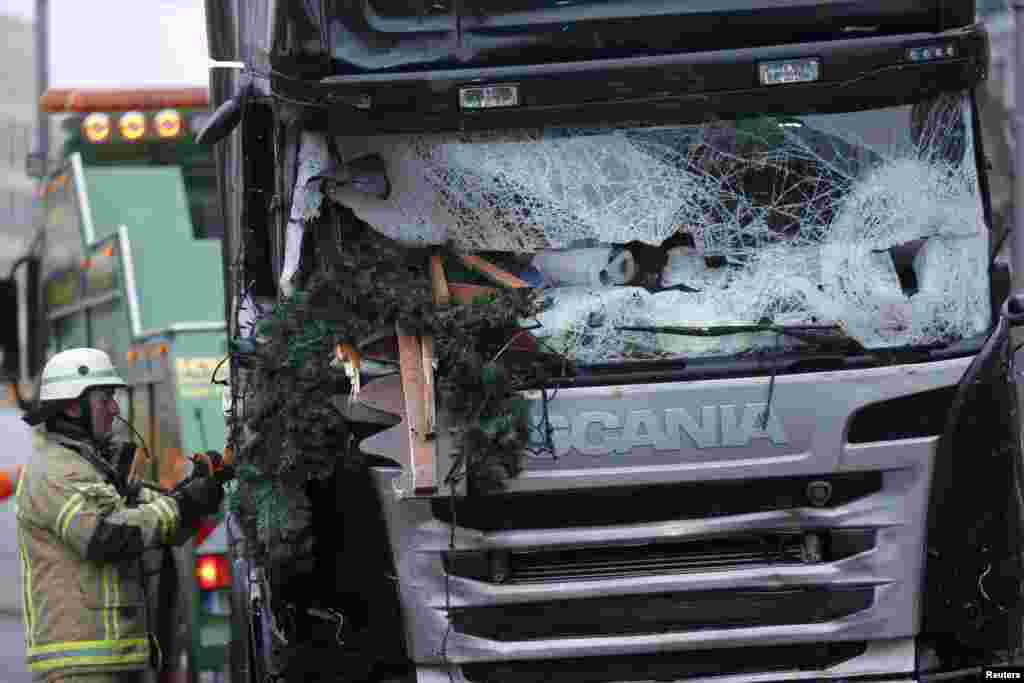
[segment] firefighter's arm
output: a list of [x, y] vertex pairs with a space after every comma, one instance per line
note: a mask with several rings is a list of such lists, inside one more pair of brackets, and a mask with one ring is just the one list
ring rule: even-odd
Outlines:
[[[166, 545], [175, 546], [180, 546], [193, 536], [196, 532], [199, 524], [187, 519], [179, 519], [179, 523], [175, 532], [168, 538], [164, 541]], [[142, 504], [149, 504], [159, 499], [168, 497], [147, 488], [145, 488], [140, 491], [139, 499]]]
[[50, 530], [81, 557], [91, 562], [108, 562], [135, 558], [147, 549], [167, 543], [174, 537], [181, 522], [181, 513], [177, 501], [168, 496], [156, 496], [136, 507], [125, 507], [123, 500], [112, 485], [92, 480], [81, 481], [66, 478], [48, 482], [51, 499], [46, 507], [51, 513], [45, 521]]

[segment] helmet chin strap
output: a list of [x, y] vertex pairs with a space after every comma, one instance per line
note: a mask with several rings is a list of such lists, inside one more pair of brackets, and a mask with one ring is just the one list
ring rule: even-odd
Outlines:
[[95, 437], [92, 420], [91, 410], [88, 398], [88, 392], [84, 392], [78, 399], [80, 414], [76, 421], [78, 426], [82, 428], [91, 440], [96, 441]]

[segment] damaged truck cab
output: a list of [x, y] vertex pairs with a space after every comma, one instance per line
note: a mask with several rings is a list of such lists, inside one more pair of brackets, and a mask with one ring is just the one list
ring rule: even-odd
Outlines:
[[239, 476], [229, 495], [234, 566], [232, 681], [397, 680], [425, 682], [917, 680], [1005, 661], [1021, 647], [1020, 453], [1006, 334], [1021, 314], [998, 267], [975, 90], [987, 77], [988, 40], [970, 1], [624, 2], [402, 2], [234, 3], [206, 0], [215, 113], [199, 138], [215, 148], [225, 217], [224, 257], [232, 373], [226, 416]]

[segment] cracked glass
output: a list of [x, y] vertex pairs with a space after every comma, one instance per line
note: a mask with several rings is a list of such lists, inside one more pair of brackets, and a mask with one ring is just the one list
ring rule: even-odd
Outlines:
[[528, 129], [429, 135], [338, 138], [338, 148], [346, 161], [372, 152], [384, 157], [393, 191], [385, 201], [341, 186], [327, 192], [380, 232], [409, 245], [448, 244], [462, 251], [504, 254], [503, 265], [545, 292], [553, 305], [530, 324], [546, 345], [580, 362], [740, 354], [802, 343], [767, 331], [710, 337], [619, 330], [624, 326], [696, 326], [765, 321], [783, 325], [835, 325], [866, 348], [945, 344], [984, 333], [990, 325], [988, 270], [989, 235], [984, 219], [975, 156], [970, 100], [966, 93], [947, 93], [917, 104], [856, 112], [798, 115], [761, 114], [694, 125], [650, 125], [642, 122], [603, 127]]

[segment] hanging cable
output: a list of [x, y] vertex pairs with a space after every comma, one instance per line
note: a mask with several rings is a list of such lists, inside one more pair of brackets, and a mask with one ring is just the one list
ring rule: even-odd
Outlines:
[[[772, 364], [771, 374], [769, 383], [768, 394], [762, 419], [761, 430], [767, 430], [768, 421], [774, 394], [774, 389], [778, 366], [777, 359]], [[777, 332], [776, 337], [776, 350], [780, 350], [782, 334]]]
[[129, 427], [132, 432], [138, 439], [144, 456], [147, 461], [152, 461], [151, 455], [146, 445], [145, 441], [141, 435], [130, 422], [119, 415], [115, 415], [115, 419], [119, 420]]

